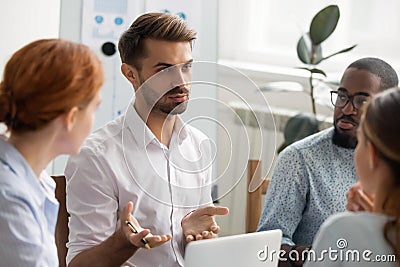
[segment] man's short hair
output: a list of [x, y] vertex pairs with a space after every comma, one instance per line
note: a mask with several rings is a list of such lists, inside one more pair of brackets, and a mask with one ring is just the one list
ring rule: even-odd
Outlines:
[[347, 69], [350, 68], [354, 68], [362, 70], [366, 70], [373, 74], [377, 76], [381, 79], [381, 83], [380, 90], [384, 90], [390, 88], [398, 86], [398, 77], [396, 71], [387, 63], [379, 58], [367, 57], [368, 58], [363, 58], [356, 61], [350, 64]]
[[144, 44], [144, 40], [149, 39], [178, 42], [189, 42], [192, 48], [192, 43], [196, 38], [196, 32], [192, 29], [190, 29], [186, 21], [175, 15], [160, 13], [147, 13], [138, 17], [132, 24], [122, 35], [119, 40], [118, 48], [122, 62], [134, 66], [140, 70], [141, 66], [138, 62], [138, 60], [146, 56], [147, 51], [145, 49]]

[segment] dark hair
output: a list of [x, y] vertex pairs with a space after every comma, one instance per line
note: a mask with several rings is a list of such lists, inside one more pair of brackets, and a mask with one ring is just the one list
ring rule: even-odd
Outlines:
[[[382, 207], [376, 207], [388, 212], [391, 215], [393, 215], [393, 208], [395, 212], [395, 219], [387, 222], [384, 227], [384, 234], [385, 238], [395, 252], [397, 259], [400, 259], [400, 171], [400, 109], [400, 88], [391, 88], [376, 95], [367, 105], [362, 120], [362, 128], [364, 135], [375, 147], [382, 159], [387, 162], [393, 178], [393, 185], [382, 204]], [[392, 230], [396, 232], [396, 242], [393, 242], [389, 237]]]
[[138, 17], [126, 31], [122, 35], [119, 40], [118, 48], [122, 62], [134, 66], [140, 70], [141, 66], [138, 62], [138, 59], [145, 57], [146, 53], [144, 45], [144, 40], [149, 39], [179, 42], [190, 42], [191, 47], [193, 42], [196, 38], [196, 32], [192, 29], [190, 29], [187, 23], [179, 17], [175, 15], [160, 13], [148, 13]]
[[33, 42], [25, 46], [13, 54], [11, 58], [6, 64], [3, 75], [3, 79], [0, 84], [0, 121], [5, 123], [9, 131], [22, 133], [39, 129], [76, 105], [82, 109], [93, 99], [103, 83], [103, 72], [99, 59], [87, 46], [60, 39], [41, 39]]
[[366, 70], [373, 74], [377, 76], [381, 79], [381, 85], [380, 90], [384, 90], [390, 88], [398, 86], [398, 77], [396, 71], [387, 63], [379, 58], [367, 57], [368, 58], [363, 58], [356, 61], [350, 64], [347, 68], [354, 68], [362, 70]]

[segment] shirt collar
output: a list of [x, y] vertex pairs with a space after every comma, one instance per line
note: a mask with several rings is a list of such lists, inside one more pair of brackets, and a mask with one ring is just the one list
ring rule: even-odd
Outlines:
[[187, 126], [179, 116], [177, 116], [175, 122], [173, 130], [177, 137], [179, 142], [179, 145], [182, 144], [182, 143], [188, 136]]
[[6, 141], [0, 138], [0, 161], [10, 169], [21, 181], [14, 181], [17, 183], [21, 182], [26, 184], [30, 188], [31, 192], [32, 199], [36, 202], [37, 205], [42, 205], [45, 200], [45, 196], [41, 188], [40, 183], [38, 179], [31, 168], [23, 157], [19, 152], [13, 145]]
[[[150, 143], [154, 141], [159, 142], [155, 136], [152, 132], [144, 122], [137, 112], [132, 103], [127, 110], [125, 119], [128, 126], [130, 130], [133, 134], [133, 137], [140, 148], [146, 148]], [[179, 144], [182, 144], [183, 140], [188, 137], [186, 126], [180, 117], [176, 115], [175, 125], [174, 123], [172, 140], [177, 137]]]
[[133, 134], [133, 136], [139, 148], [146, 148], [153, 140], [157, 140], [155, 136], [147, 126], [137, 112], [132, 103], [132, 104], [129, 105], [127, 110], [125, 119], [128, 126], [130, 130]]

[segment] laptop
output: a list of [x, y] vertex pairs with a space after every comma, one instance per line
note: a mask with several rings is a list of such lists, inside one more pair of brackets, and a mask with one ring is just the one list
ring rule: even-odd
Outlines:
[[187, 246], [185, 252], [185, 267], [259, 267], [277, 267], [279, 260], [279, 253], [281, 244], [282, 234], [281, 230], [273, 230], [267, 231], [229, 236], [212, 239], [196, 241], [190, 242]]

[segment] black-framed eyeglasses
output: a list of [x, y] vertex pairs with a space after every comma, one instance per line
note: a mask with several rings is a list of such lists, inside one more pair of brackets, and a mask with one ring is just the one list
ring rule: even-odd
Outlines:
[[349, 95], [344, 91], [339, 90], [335, 91], [331, 91], [331, 100], [332, 104], [336, 107], [341, 108], [345, 107], [349, 102], [351, 102], [354, 108], [358, 110], [367, 102], [370, 97], [369, 93], [360, 92], [353, 95]]

